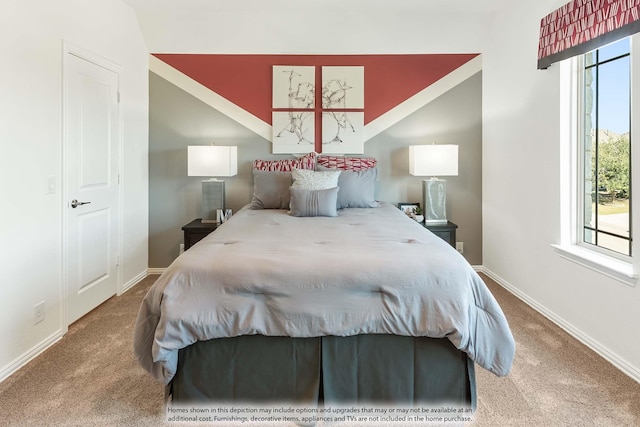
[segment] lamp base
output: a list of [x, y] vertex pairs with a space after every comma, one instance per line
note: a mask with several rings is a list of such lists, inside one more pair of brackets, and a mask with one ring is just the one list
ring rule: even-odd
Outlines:
[[225, 208], [224, 204], [225, 200], [225, 184], [223, 180], [206, 180], [202, 182], [202, 223], [221, 223], [221, 214]]
[[432, 178], [427, 180], [423, 180], [423, 194], [424, 208], [425, 224], [447, 224], [446, 209], [446, 180], [436, 178]]

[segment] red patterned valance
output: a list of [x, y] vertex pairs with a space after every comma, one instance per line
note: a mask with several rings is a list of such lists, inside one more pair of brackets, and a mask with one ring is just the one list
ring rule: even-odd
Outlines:
[[640, 31], [640, 0], [573, 0], [542, 19], [541, 24], [538, 54], [538, 69], [544, 69], [555, 62], [588, 52], [604, 45]]

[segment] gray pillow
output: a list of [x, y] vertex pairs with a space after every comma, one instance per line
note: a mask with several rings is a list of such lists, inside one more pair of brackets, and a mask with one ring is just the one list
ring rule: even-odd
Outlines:
[[289, 188], [292, 184], [292, 172], [264, 171], [253, 169], [253, 176], [254, 181], [253, 190], [253, 195], [250, 207], [252, 209], [289, 209], [290, 195]]
[[[377, 168], [373, 167], [368, 169], [360, 171], [353, 171], [343, 170], [338, 179], [338, 186], [340, 189], [338, 194], [337, 205], [337, 209], [348, 208], [365, 208], [378, 207], [379, 203], [375, 199], [375, 184], [377, 176]], [[317, 165], [317, 170], [323, 171], [334, 170], [321, 165]]]
[[309, 190], [301, 188], [290, 187], [290, 191], [291, 195], [290, 200], [290, 214], [297, 217], [307, 217], [320, 216], [337, 217], [337, 197], [340, 189], [336, 187], [330, 189], [316, 190]]

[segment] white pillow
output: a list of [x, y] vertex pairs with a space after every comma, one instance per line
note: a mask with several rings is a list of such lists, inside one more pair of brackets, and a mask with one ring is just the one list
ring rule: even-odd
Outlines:
[[303, 169], [294, 169], [292, 171], [292, 176], [293, 180], [292, 187], [310, 190], [321, 190], [333, 188], [338, 186], [338, 180], [341, 172], [340, 170], [324, 171], [318, 171]]

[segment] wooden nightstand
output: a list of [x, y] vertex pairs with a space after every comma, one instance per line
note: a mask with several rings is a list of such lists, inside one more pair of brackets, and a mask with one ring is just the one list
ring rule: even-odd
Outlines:
[[201, 219], [197, 219], [182, 227], [182, 229], [184, 232], [184, 251], [188, 250], [189, 248], [212, 232], [217, 228], [218, 224], [214, 223], [202, 223]]
[[456, 230], [458, 226], [454, 222], [449, 221], [445, 224], [428, 224], [422, 223], [423, 226], [433, 232], [433, 233], [449, 243], [452, 247], [456, 248]]

